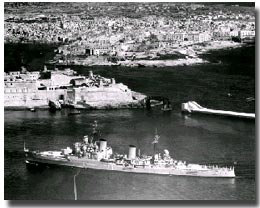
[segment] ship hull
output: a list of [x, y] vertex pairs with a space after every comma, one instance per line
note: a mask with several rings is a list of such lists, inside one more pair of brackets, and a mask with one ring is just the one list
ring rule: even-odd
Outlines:
[[234, 178], [235, 176], [234, 170], [223, 172], [218, 169], [216, 170], [211, 170], [207, 169], [203, 170], [189, 169], [183, 169], [171, 167], [167, 168], [168, 167], [145, 166], [135, 166], [137, 167], [129, 166], [119, 165], [115, 163], [107, 162], [103, 162], [91, 159], [82, 158], [78, 158], [74, 156], [68, 160], [64, 158], [48, 159], [37, 157], [30, 157], [26, 158], [26, 163], [32, 165], [41, 165], [39, 164], [51, 165], [66, 166], [84, 168], [103, 170], [118, 171], [122, 172], [135, 173], [151, 174], [168, 175], [190, 176], [203, 177], [215, 177], [230, 178]]

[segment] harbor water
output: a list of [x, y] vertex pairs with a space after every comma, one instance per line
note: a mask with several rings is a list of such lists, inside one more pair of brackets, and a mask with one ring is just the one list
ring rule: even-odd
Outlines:
[[108, 145], [113, 147], [113, 151], [118, 153], [127, 154], [129, 145], [135, 145], [144, 154], [153, 154], [153, 148], [152, 143], [156, 127], [160, 137], [157, 151], [168, 150], [173, 158], [193, 163], [208, 164], [222, 166], [234, 166], [237, 177], [233, 179], [221, 178], [208, 178], [177, 176], [168, 176], [125, 173], [99, 170], [81, 169], [76, 179], [78, 199], [83, 200], [115, 199], [162, 200], [166, 199], [173, 200], [199, 199], [214, 200], [251, 200], [255, 199], [256, 186], [255, 181], [255, 159], [256, 155], [255, 120], [203, 115], [181, 115], [181, 103], [193, 100], [208, 108], [254, 113], [255, 109], [254, 101], [248, 102], [246, 98], [255, 96], [254, 91], [255, 82], [254, 59], [254, 47], [245, 47], [211, 52], [202, 56], [211, 62], [204, 65], [161, 68], [127, 68], [115, 67], [111, 68], [103, 67], [88, 68], [84, 67], [74, 67], [79, 73], [87, 75], [90, 69], [104, 77], [115, 78], [117, 82], [121, 82], [128, 85], [130, 89], [150, 95], [158, 95], [168, 97], [172, 103], [173, 111], [163, 112], [158, 107], [150, 110], [142, 109], [98, 110], [81, 110], [81, 114], [75, 115], [68, 115], [70, 110], [66, 109], [54, 113], [44, 110], [37, 110], [36, 112], [24, 111], [5, 110], [4, 117], [5, 150], [4, 154], [5, 172], [5, 199], [74, 199], [73, 184], [73, 176], [78, 173], [79, 169], [70, 167], [56, 167], [28, 169], [24, 163], [23, 146], [25, 140], [27, 148], [34, 150], [57, 150], [71, 146], [74, 142], [82, 140], [83, 136], [91, 132], [93, 120], [97, 120], [101, 131], [101, 137], [108, 141]]

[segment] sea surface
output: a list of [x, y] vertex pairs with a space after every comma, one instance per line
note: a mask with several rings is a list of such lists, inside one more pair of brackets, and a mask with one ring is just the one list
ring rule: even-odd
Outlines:
[[[255, 112], [255, 101], [249, 102], [245, 98], [255, 97], [255, 79], [254, 46], [240, 48], [212, 51], [202, 56], [211, 63], [202, 65], [159, 68], [85, 67], [71, 67], [82, 74], [88, 74], [89, 70], [107, 77], [115, 77], [117, 82], [121, 82], [128, 85], [130, 89], [150, 95], [158, 95], [168, 97], [173, 104], [173, 112], [162, 112], [159, 107], [151, 110], [141, 109], [101, 110], [82, 110], [80, 115], [68, 116], [68, 109], [53, 113], [46, 110], [39, 110], [35, 112], [25, 111], [13, 111], [5, 110], [4, 140], [5, 188], [4, 199], [40, 199], [44, 200], [59, 199], [74, 199], [73, 184], [73, 176], [79, 172], [76, 178], [78, 199], [85, 200], [119, 199], [124, 200], [144, 200], [148, 199], [155, 200], [254, 200], [256, 196], [255, 171], [256, 148], [255, 127], [255, 120], [202, 115], [183, 115], [180, 111], [182, 102], [193, 100], [205, 107], [243, 112]], [[136, 145], [142, 154], [153, 154], [153, 148], [152, 143], [156, 127], [160, 136], [158, 150], [168, 149], [172, 157], [179, 160], [184, 160], [189, 163], [212, 164], [223, 166], [235, 166], [236, 179], [217, 178], [207, 178], [176, 176], [167, 176], [125, 173], [67, 167], [56, 167], [28, 169], [24, 163], [23, 146], [25, 140], [27, 148], [34, 150], [57, 150], [71, 145], [75, 142], [80, 140], [91, 131], [91, 125], [94, 120], [98, 121], [102, 138], [106, 139], [115, 152], [127, 154], [129, 145]], [[27, 66], [30, 70], [30, 62]], [[5, 71], [11, 70], [5, 67]]]

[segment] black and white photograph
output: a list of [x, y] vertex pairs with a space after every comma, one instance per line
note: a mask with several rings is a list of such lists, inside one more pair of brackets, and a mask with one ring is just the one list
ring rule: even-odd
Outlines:
[[257, 77], [255, 40], [256, 22], [255, 2], [71, 2], [20, 2], [4, 2], [4, 71], [3, 109], [4, 119], [4, 186], [4, 200], [59, 200], [102, 201], [106, 200], [183, 201], [191, 200], [238, 201], [253, 202], [257, 200], [257, 148], [256, 127]]

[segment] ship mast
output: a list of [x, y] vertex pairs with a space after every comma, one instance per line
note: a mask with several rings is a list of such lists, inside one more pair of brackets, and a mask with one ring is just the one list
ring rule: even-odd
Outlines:
[[26, 147], [25, 143], [25, 139], [24, 142], [24, 152], [28, 152], [29, 151]]
[[100, 136], [98, 128], [98, 124], [96, 120], [95, 120], [93, 124], [92, 125], [92, 141], [90, 142], [94, 142], [93, 143], [98, 140]]
[[157, 127], [155, 130], [155, 134], [154, 139], [152, 143], [154, 146], [154, 155], [156, 152], [156, 145], [159, 141], [160, 136], [159, 136], [157, 132]]

